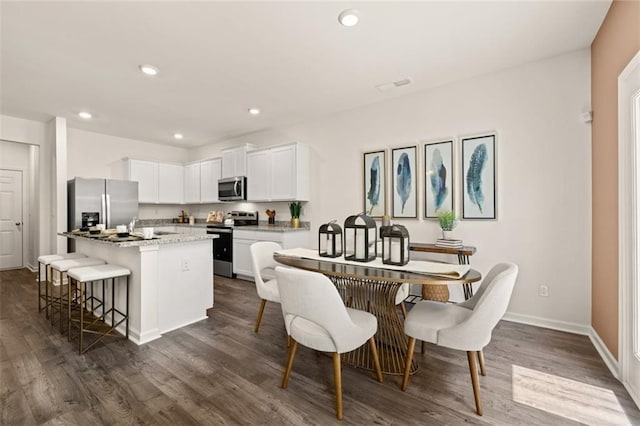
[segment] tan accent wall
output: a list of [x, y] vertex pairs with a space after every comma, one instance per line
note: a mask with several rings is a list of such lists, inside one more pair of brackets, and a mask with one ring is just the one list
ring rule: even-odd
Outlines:
[[640, 48], [640, 1], [614, 0], [602, 25], [591, 46], [591, 90], [593, 115], [592, 132], [592, 301], [592, 325], [612, 354], [618, 358], [618, 183], [618, 109], [617, 84], [618, 76]]

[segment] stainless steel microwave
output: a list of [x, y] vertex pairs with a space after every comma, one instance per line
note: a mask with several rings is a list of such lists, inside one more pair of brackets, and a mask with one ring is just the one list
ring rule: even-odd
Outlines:
[[233, 177], [221, 179], [218, 182], [218, 199], [221, 201], [231, 201], [246, 200], [246, 176], [236, 176], [238, 177]]

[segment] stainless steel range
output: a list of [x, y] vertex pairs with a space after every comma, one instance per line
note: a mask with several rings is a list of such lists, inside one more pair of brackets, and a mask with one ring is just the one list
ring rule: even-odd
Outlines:
[[253, 212], [233, 211], [227, 214], [227, 222], [233, 219], [233, 224], [209, 224], [207, 227], [207, 234], [219, 235], [218, 239], [213, 240], [214, 274], [232, 278], [236, 276], [233, 272], [233, 231], [234, 227], [258, 225], [258, 211]]

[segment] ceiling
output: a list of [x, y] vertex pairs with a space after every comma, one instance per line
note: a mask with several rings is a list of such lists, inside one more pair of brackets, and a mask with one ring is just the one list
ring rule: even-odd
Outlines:
[[[196, 146], [352, 108], [589, 46], [610, 6], [608, 1], [452, 2], [150, 2], [1, 2], [1, 108], [2, 114], [44, 121], [54, 116], [67, 117], [69, 126], [112, 135], [178, 146]], [[339, 25], [337, 15], [349, 6], [360, 11], [360, 24], [350, 28]], [[409, 78], [412, 84], [382, 92], [375, 86]], [[160, 74], [151, 78], [139, 72], [138, 65], [148, 63], [160, 69]], [[94, 118], [85, 121], [76, 116], [82, 110], [90, 111]], [[259, 116], [248, 115], [247, 108], [257, 106], [263, 111]], [[182, 142], [172, 139], [176, 131], [185, 134]]]

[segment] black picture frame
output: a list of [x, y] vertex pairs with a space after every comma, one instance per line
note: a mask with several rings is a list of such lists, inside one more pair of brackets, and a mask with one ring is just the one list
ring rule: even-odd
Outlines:
[[392, 196], [392, 218], [418, 218], [418, 199], [417, 145], [405, 147], [392, 149], [392, 186], [391, 190]]
[[[386, 214], [387, 210], [386, 164], [386, 150], [378, 150], [363, 153], [363, 210], [367, 216], [376, 218], [380, 218]], [[374, 165], [377, 158], [377, 166]], [[376, 167], [377, 171], [373, 172]], [[378, 186], [376, 187], [376, 181]]]
[[496, 164], [496, 148], [497, 138], [495, 133], [489, 133], [461, 139], [461, 148], [462, 216], [463, 220], [497, 220], [497, 187]]

